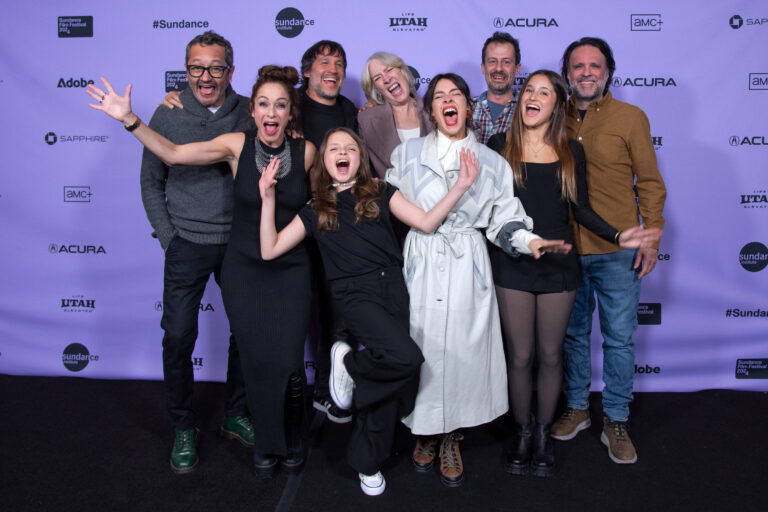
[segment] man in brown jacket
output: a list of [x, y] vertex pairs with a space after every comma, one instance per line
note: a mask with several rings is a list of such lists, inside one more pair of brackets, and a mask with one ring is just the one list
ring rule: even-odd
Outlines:
[[[658, 246], [624, 250], [599, 238], [583, 227], [575, 223], [575, 240], [582, 269], [582, 282], [577, 293], [566, 336], [564, 347], [567, 409], [552, 427], [552, 438], [569, 440], [591, 425], [588, 402], [591, 378], [590, 337], [596, 294], [603, 339], [603, 426], [601, 441], [607, 446], [611, 460], [623, 464], [634, 463], [638, 457], [628, 432], [629, 404], [633, 397], [634, 347], [632, 336], [636, 328], [641, 278], [653, 270], [658, 258]], [[567, 115], [568, 134], [583, 145], [587, 160], [587, 177], [590, 202], [594, 210], [617, 229], [624, 230], [642, 223], [647, 228], [663, 228], [664, 222], [662, 215], [667, 191], [658, 169], [647, 116], [638, 107], [614, 99], [608, 90], [616, 65], [610, 46], [602, 39], [586, 37], [572, 43], [564, 52], [562, 74], [570, 83], [571, 93]]]

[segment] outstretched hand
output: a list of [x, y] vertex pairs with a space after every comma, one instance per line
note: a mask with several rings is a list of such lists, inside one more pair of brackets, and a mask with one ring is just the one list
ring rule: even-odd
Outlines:
[[280, 159], [274, 156], [266, 167], [262, 171], [262, 175], [259, 181], [259, 189], [262, 200], [273, 200], [275, 196], [275, 186], [277, 182], [275, 176], [279, 166]]
[[460, 169], [457, 184], [465, 190], [469, 189], [477, 177], [479, 169], [479, 161], [476, 154], [465, 148], [462, 148], [460, 152]]
[[567, 254], [572, 249], [572, 245], [562, 240], [551, 240], [539, 238], [535, 238], [529, 243], [529, 247], [535, 260], [538, 259], [547, 252], [559, 254]]
[[131, 113], [130, 93], [132, 88], [131, 84], [127, 85], [124, 96], [117, 94], [109, 82], [104, 77], [100, 77], [105, 87], [106, 92], [93, 84], [89, 84], [85, 92], [99, 104], [88, 103], [90, 108], [100, 110], [116, 120], [123, 122]]
[[649, 247], [655, 242], [659, 240], [663, 230], [656, 228], [650, 229], [646, 229], [642, 226], [637, 226], [621, 232], [618, 240], [620, 247], [625, 248]]

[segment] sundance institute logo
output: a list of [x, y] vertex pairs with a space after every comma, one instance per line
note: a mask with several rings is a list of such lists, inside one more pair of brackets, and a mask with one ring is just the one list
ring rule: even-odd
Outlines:
[[292, 7], [288, 7], [281, 10], [277, 15], [275, 19], [275, 28], [280, 35], [287, 38], [293, 38], [298, 36], [303, 30], [305, 26], [314, 26], [314, 19], [305, 19], [303, 15], [298, 9]]
[[750, 272], [758, 272], [764, 269], [768, 264], [768, 248], [760, 242], [752, 242], [744, 246], [741, 250], [739, 256], [739, 262], [744, 269]]
[[98, 355], [91, 355], [86, 347], [79, 343], [72, 343], [65, 348], [62, 355], [62, 361], [65, 368], [70, 371], [74, 372], [78, 372], [84, 369], [90, 361], [98, 361]]

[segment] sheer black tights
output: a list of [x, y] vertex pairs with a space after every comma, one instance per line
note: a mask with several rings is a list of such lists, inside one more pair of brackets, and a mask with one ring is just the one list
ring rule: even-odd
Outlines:
[[522, 425], [530, 422], [533, 381], [532, 373], [535, 349], [538, 360], [537, 391], [537, 422], [547, 425], [553, 421], [562, 381], [562, 345], [575, 297], [575, 290], [556, 293], [537, 293], [496, 287], [502, 322], [507, 345], [506, 350], [510, 403], [515, 421]]

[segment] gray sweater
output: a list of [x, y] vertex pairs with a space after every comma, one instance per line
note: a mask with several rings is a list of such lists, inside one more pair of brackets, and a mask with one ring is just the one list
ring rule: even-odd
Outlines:
[[[140, 180], [142, 199], [147, 216], [162, 247], [166, 249], [175, 235], [193, 242], [206, 245], [227, 243], [231, 227], [233, 194], [233, 180], [230, 168], [225, 162], [209, 166], [167, 166], [153, 154], [145, 149], [143, 155]], [[176, 144], [205, 141], [225, 133], [243, 131], [249, 127], [249, 98], [238, 96], [229, 85], [224, 103], [215, 114], [199, 103], [189, 88], [181, 93], [180, 98], [184, 109], [170, 109], [164, 106], [158, 107], [149, 123], [150, 127]]]

